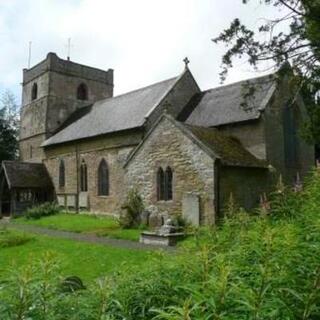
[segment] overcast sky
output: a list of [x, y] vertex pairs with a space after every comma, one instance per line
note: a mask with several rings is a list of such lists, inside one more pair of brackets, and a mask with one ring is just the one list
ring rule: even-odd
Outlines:
[[[227, 27], [233, 18], [239, 17], [250, 26], [256, 27], [262, 22], [261, 18], [275, 16], [278, 12], [273, 8], [260, 7], [258, 0], [251, 0], [251, 5], [243, 5], [241, 0], [0, 0], [0, 91], [11, 89], [20, 98], [22, 75], [22, 69], [28, 66], [28, 43], [32, 40], [32, 49], [31, 66], [43, 60], [48, 52], [56, 52], [61, 58], [66, 58], [68, 37], [72, 39], [71, 57], [73, 61], [102, 69], [114, 68], [115, 75], [115, 94], [126, 92], [177, 75], [182, 72], [184, 65], [182, 61], [185, 56], [189, 57], [191, 70], [201, 88], [206, 89], [219, 85], [219, 68], [222, 54], [225, 48], [214, 44], [210, 39], [218, 35], [220, 31]], [[227, 79], [227, 83], [257, 75], [243, 60], [237, 64]]]

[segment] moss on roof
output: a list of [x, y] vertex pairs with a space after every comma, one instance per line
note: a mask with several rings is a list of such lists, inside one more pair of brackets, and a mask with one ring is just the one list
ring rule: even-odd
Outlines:
[[257, 158], [247, 150], [243, 147], [239, 140], [231, 136], [226, 135], [218, 131], [217, 129], [200, 127], [188, 125], [183, 125], [191, 131], [194, 136], [198, 139], [218, 157], [221, 159], [222, 164], [235, 166], [256, 167], [267, 167], [267, 162]]
[[52, 183], [44, 164], [42, 163], [23, 162], [17, 161], [2, 161], [2, 168], [5, 172], [10, 188], [41, 188], [45, 189], [52, 188]]

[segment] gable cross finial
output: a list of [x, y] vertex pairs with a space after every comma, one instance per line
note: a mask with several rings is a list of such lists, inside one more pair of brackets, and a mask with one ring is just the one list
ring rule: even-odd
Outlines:
[[188, 64], [190, 63], [190, 59], [189, 61], [188, 57], [184, 57], [186, 58], [182, 61], [185, 63], [185, 68], [188, 68]]

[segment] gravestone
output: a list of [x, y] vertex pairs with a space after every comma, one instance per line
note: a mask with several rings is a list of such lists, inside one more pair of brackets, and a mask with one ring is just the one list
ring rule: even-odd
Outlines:
[[57, 201], [59, 206], [64, 207], [66, 206], [65, 199], [66, 201], [65, 195], [57, 195]]
[[149, 224], [149, 220], [150, 212], [148, 210], [144, 210], [140, 215], [140, 221], [142, 225], [148, 226]]
[[76, 196], [74, 195], [67, 195], [67, 207], [70, 208], [75, 208], [76, 206]]
[[198, 194], [196, 193], [188, 192], [183, 195], [182, 204], [182, 214], [183, 218], [193, 225], [195, 226], [199, 226], [200, 222], [200, 198]]
[[150, 213], [149, 220], [149, 227], [152, 229], [158, 228], [162, 226], [163, 224], [163, 219], [162, 215], [161, 215], [158, 213], [152, 213], [151, 215]]
[[80, 192], [79, 197], [79, 207], [82, 208], [88, 208], [88, 193], [86, 192]]

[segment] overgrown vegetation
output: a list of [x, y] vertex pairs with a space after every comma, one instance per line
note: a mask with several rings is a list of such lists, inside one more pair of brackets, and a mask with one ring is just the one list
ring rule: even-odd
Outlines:
[[140, 216], [144, 209], [144, 206], [142, 198], [138, 192], [137, 189], [133, 188], [129, 190], [126, 201], [125, 202], [122, 206], [122, 208], [124, 212], [121, 216], [119, 221], [121, 226], [126, 229], [127, 228], [131, 228], [138, 227], [141, 221], [140, 220]]
[[32, 237], [25, 234], [17, 233], [9, 231], [5, 228], [1, 228], [0, 231], [0, 248], [5, 248], [22, 245], [26, 243], [32, 239]]
[[45, 217], [55, 215], [61, 212], [63, 210], [55, 203], [48, 202], [33, 207], [28, 209], [25, 213], [24, 215], [26, 219], [40, 219], [41, 217]]
[[[268, 215], [250, 215], [244, 211], [226, 218], [222, 226], [199, 229], [194, 238], [185, 243], [185, 250], [176, 256], [159, 253], [151, 259], [147, 266], [136, 268], [129, 266], [112, 275], [99, 279], [94, 283], [84, 284], [88, 289], [67, 293], [58, 292], [57, 288], [61, 282], [58, 270], [48, 274], [48, 266], [56, 266], [55, 262], [48, 262], [47, 258], [33, 267], [35, 271], [31, 272], [26, 269], [15, 273], [1, 289], [0, 304], [2, 319], [22, 319], [26, 318], [43, 319], [135, 319], [200, 319], [253, 319], [318, 319], [320, 315], [320, 181], [320, 171], [316, 171], [302, 192], [296, 193], [280, 184], [270, 200], [270, 211]], [[22, 292], [26, 295], [22, 298], [18, 292]]]

